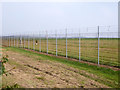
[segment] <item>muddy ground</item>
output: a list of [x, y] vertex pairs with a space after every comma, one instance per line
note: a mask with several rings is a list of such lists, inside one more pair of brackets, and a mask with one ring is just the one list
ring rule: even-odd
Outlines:
[[[88, 72], [78, 70], [78, 69], [53, 61], [47, 60], [42, 60], [42, 56], [41, 58], [36, 56], [37, 57], [22, 54], [18, 52], [9, 51], [3, 50], [3, 56], [5, 55], [9, 55], [9, 62], [5, 65], [6, 69], [6, 71], [9, 71], [7, 75], [3, 75], [3, 87], [6, 87], [8, 85], [12, 85], [17, 84], [21, 87], [26, 88], [98, 88], [102, 87], [103, 88], [107, 88], [108, 86], [102, 84], [89, 78], [79, 74], [78, 72], [81, 72], [89, 74]], [[97, 76], [90, 74], [92, 78], [93, 77], [97, 77]], [[11, 69], [14, 68], [15, 66], [15, 69]]]

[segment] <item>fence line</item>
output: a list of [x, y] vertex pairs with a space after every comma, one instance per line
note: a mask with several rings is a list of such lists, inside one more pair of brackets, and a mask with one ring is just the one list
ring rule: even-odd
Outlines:
[[39, 52], [41, 52], [41, 34], [39, 32], [39, 39], [40, 37], [39, 44]]
[[66, 30], [66, 59], [67, 57], [67, 28]]
[[46, 34], [47, 42], [47, 55], [48, 53], [48, 34], [46, 30]]
[[[108, 64], [109, 60], [111, 60], [110, 64], [112, 65], [115, 64], [116, 66], [116, 61], [115, 63], [111, 61], [113, 60], [117, 61], [117, 41], [116, 41], [118, 37], [115, 35], [118, 35], [118, 32], [113, 32], [114, 28], [110, 27], [103, 27], [97, 26], [99, 27], [92, 27], [84, 29], [78, 29], [78, 31], [74, 33], [73, 30], [71, 33], [67, 27], [64, 31], [65, 32], [57, 31], [54, 33], [52, 33], [48, 34], [48, 31], [41, 33], [41, 31], [38, 35], [32, 34], [34, 35], [13, 35], [7, 36], [4, 38], [3, 36], [3, 40], [7, 40], [8, 44], [5, 45], [16, 47], [25, 48], [36, 50], [38, 50], [39, 52], [43, 52], [55, 54], [56, 56], [61, 55], [65, 56], [67, 58], [69, 57], [78, 59], [80, 63], [81, 59], [82, 60], [94, 62], [98, 64]], [[112, 46], [110, 45], [109, 47], [109, 44], [113, 44]], [[108, 60], [104, 62], [103, 61], [103, 60]], [[116, 54], [112, 55], [114, 51], [114, 53]], [[106, 40], [107, 38], [107, 42]], [[27, 42], [27, 46], [26, 44]], [[111, 29], [113, 30], [110, 30]], [[72, 49], [73, 48], [75, 49]]]
[[80, 30], [79, 32], [79, 63], [80, 61]]
[[29, 35], [27, 36], [28, 42], [28, 49], [30, 49], [29, 42], [30, 44], [29, 39]]
[[35, 38], [33, 33], [33, 50], [35, 50]]
[[14, 37], [14, 48], [15, 46], [15, 35]]
[[98, 27], [98, 66], [99, 64], [99, 25]]
[[57, 30], [56, 32], [56, 57], [57, 55]]

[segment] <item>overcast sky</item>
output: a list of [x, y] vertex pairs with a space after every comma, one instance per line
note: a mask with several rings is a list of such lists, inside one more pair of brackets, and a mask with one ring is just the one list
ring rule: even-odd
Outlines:
[[118, 3], [116, 2], [76, 2], [77, 3], [70, 2], [72, 3], [64, 2], [59, 3], [51, 2], [43, 2], [45, 3], [40, 2], [32, 3], [34, 2], [28, 3], [22, 2], [22, 3], [9, 2], [7, 3], [3, 3], [2, 6], [2, 16], [3, 34], [6, 35], [14, 33], [23, 33], [27, 32], [31, 33], [34, 32], [38, 32], [41, 30], [51, 30], [60, 29], [71, 28], [90, 27], [95, 27], [99, 25], [101, 26], [118, 25]]

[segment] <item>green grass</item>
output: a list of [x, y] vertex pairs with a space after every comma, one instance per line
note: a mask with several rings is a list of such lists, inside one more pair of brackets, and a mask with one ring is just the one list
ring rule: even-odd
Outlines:
[[13, 90], [15, 88], [23, 88], [17, 84], [15, 84], [11, 86], [7, 86], [3, 88], [1, 89], [3, 90]]
[[[99, 56], [100, 54], [99, 58], [100, 64], [108, 65], [110, 66], [119, 67], [118, 62], [118, 39], [116, 38], [101, 38], [100, 41], [100, 47]], [[98, 57], [98, 42], [97, 38], [82, 38], [80, 42], [81, 43], [80, 47], [81, 53], [81, 59], [85, 61], [96, 63], [97, 63]], [[79, 40], [77, 38], [71, 39], [69, 38], [67, 41], [68, 41], [67, 45], [68, 57], [72, 58], [79, 59]], [[58, 44], [57, 49], [58, 55], [63, 56], [65, 56], [66, 55], [66, 40], [62, 38], [63, 39], [58, 39], [58, 43], [57, 44]], [[48, 39], [48, 53], [55, 54], [56, 54], [56, 43], [56, 39]], [[46, 46], [47, 42], [46, 39], [41, 39], [41, 51], [43, 52], [47, 52], [47, 44]], [[30, 41], [30, 49], [33, 49], [33, 42], [31, 38]], [[38, 45], [35, 45], [35, 48], [38, 52], [39, 50], [39, 42]], [[26, 38], [25, 47], [28, 48], [28, 41]], [[15, 45], [14, 44], [13, 40], [11, 40], [11, 46]], [[4, 41], [4, 44], [8, 45], [8, 41]], [[15, 43], [16, 45], [17, 47], [17, 43]], [[38, 40], [37, 38], [36, 40]], [[20, 47], [20, 44], [19, 45]]]
[[74, 61], [70, 61], [66, 59], [62, 59], [57, 57], [49, 56], [41, 54], [40, 54], [30, 51], [25, 50], [21, 48], [5, 47], [7, 50], [11, 50], [12, 51], [21, 53], [21, 54], [33, 56], [36, 57], [34, 56], [38, 56], [40, 57], [36, 59], [39, 60], [49, 60], [57, 62], [68, 65], [69, 66], [76, 68], [80, 70], [83, 70], [89, 73], [93, 74], [97, 76], [97, 79], [96, 77], [92, 77], [88, 75], [85, 73], [79, 72], [79, 74], [84, 75], [84, 76], [92, 79], [99, 82], [114, 88], [118, 88], [118, 87], [120, 88], [118, 85], [118, 76], [120, 75], [118, 75], [120, 71], [114, 71], [111, 69], [106, 68], [97, 66], [90, 65], [83, 63], [76, 62]]
[[39, 80], [43, 80], [44, 82], [45, 78], [43, 77], [35, 77]]

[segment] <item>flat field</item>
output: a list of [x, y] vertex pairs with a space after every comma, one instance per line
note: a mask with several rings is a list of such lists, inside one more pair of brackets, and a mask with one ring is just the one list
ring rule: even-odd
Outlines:
[[[112, 66], [119, 67], [118, 62], [118, 39], [116, 38], [101, 38], [100, 41], [99, 48], [100, 46], [99, 51], [99, 60], [100, 64], [102, 64]], [[80, 41], [80, 56], [81, 60], [90, 62], [97, 63], [98, 59], [98, 39], [96, 38], [92, 38], [86, 39], [88, 38], [82, 38]], [[41, 39], [41, 45], [39, 41], [39, 39], [34, 39], [34, 42], [36, 42], [37, 40], [38, 44], [36, 44], [38, 45], [33, 45], [33, 40], [31, 37], [31, 40], [30, 38], [28, 43], [28, 40], [28, 39], [22, 39], [22, 44], [20, 44], [20, 40], [15, 39], [15, 46], [17, 47], [21, 47], [19, 46], [23, 47], [33, 49], [34, 46], [35, 46], [35, 50], [39, 51], [40, 49], [40, 45], [41, 47], [41, 51], [43, 52], [47, 52], [47, 39]], [[67, 56], [71, 58], [79, 59], [79, 40], [74, 38], [75, 39], [67, 39]], [[66, 56], [66, 39], [57, 39], [57, 54], [61, 56]], [[48, 53], [52, 54], [56, 54], [56, 39], [48, 39]], [[10, 41], [11, 46], [14, 46], [14, 42], [12, 38]], [[9, 45], [9, 41], [7, 40], [2, 42], [5, 43], [3, 44]]]
[[[76, 62], [74, 61], [70, 61], [66, 59], [60, 58], [54, 56], [50, 56], [33, 52], [31, 51], [25, 50], [21, 48], [5, 47], [2, 48], [3, 52], [3, 56], [7, 55], [9, 56], [7, 64], [5, 65], [6, 69], [7, 72], [8, 70], [7, 76], [5, 75], [3, 75], [3, 79], [2, 86], [4, 88], [13, 86], [21, 88], [108, 88], [112, 87], [113, 88], [117, 88], [119, 87], [118, 82], [118, 76], [119, 71], [114, 71], [111, 69], [109, 69], [102, 67], [90, 65], [83, 63]], [[14, 68], [15, 66], [15, 69], [11, 69]]]

